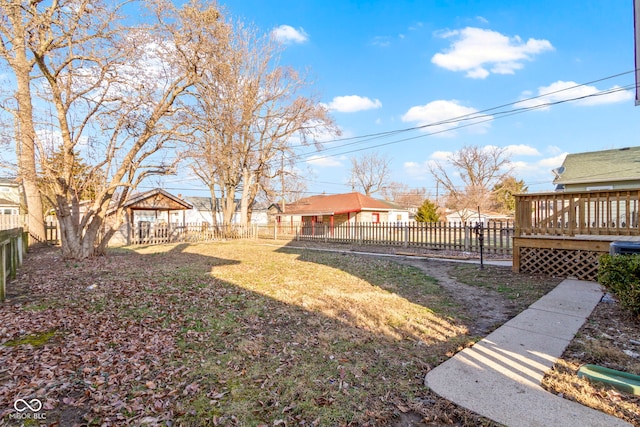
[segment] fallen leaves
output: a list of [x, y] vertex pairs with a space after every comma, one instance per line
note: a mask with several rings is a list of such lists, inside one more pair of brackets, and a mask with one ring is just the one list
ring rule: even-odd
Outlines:
[[[426, 308], [432, 303], [441, 308], [447, 307], [434, 282], [406, 267], [391, 267], [388, 262], [340, 256], [340, 264], [332, 265], [333, 254], [316, 258], [309, 254], [299, 261], [298, 255], [231, 244], [169, 247], [166, 253], [121, 252], [72, 264], [58, 258], [55, 250], [32, 251], [10, 287], [15, 296], [0, 308], [0, 344], [55, 331], [42, 345], [24, 344], [0, 347], [0, 425], [16, 398], [41, 398], [48, 422], [69, 425], [201, 425], [205, 419], [211, 425], [388, 425], [398, 414], [413, 415], [422, 407], [412, 401], [426, 395], [422, 382], [426, 357], [435, 364], [458, 347], [453, 338], [463, 329], [450, 317], [439, 317]], [[374, 294], [387, 303], [393, 296], [394, 316], [385, 315], [391, 308], [368, 300]], [[346, 291], [326, 293], [328, 285]], [[431, 328], [437, 324], [445, 328], [436, 334]], [[330, 277], [330, 285], [321, 282], [324, 276]], [[385, 283], [372, 281], [381, 274]], [[214, 265], [217, 277], [209, 275]], [[335, 317], [328, 311], [336, 307]]]
[[[44, 264], [37, 274], [28, 274], [14, 281], [11, 285], [28, 287], [29, 299], [27, 303], [12, 303], [3, 305], [0, 311], [0, 344], [15, 342], [13, 346], [0, 345], [0, 360], [3, 367], [0, 373], [0, 419], [12, 411], [13, 401], [18, 398], [34, 397], [45, 398], [44, 409], [49, 412], [49, 419], [54, 419], [68, 407], [78, 408], [77, 414], [84, 416], [74, 422], [98, 421], [104, 425], [120, 425], [122, 418], [141, 417], [139, 421], [150, 424], [174, 417], [170, 396], [178, 391], [162, 386], [163, 382], [184, 389], [193, 390], [193, 385], [180, 385], [174, 381], [186, 373], [184, 368], [173, 368], [171, 359], [178, 351], [176, 344], [179, 326], [163, 321], [164, 308], [156, 304], [154, 296], [141, 287], [133, 285], [126, 280], [106, 279], [114, 270], [102, 270], [103, 279], [100, 285], [89, 290], [77, 278], [78, 271], [51, 271], [49, 275]], [[104, 267], [107, 258], [85, 261], [81, 275], [96, 274], [96, 267]], [[31, 345], [26, 338], [49, 332], [56, 331], [54, 335], [40, 345]], [[141, 300], [149, 311], [139, 315], [128, 309], [135, 307]], [[31, 302], [39, 297], [48, 302], [44, 306], [36, 306]]]

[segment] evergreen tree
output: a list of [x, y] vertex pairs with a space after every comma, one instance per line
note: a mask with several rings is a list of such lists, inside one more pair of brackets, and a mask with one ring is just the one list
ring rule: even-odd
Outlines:
[[502, 213], [509, 214], [515, 214], [515, 199], [514, 194], [524, 193], [528, 193], [528, 188], [524, 181], [516, 179], [514, 176], [507, 176], [495, 185], [492, 192], [495, 203], [493, 208]]
[[415, 217], [416, 222], [439, 222], [439, 217], [435, 203], [426, 198], [422, 205], [419, 207]]

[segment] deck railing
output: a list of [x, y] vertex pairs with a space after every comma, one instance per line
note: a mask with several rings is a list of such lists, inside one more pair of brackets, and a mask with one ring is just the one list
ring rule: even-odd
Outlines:
[[10, 230], [16, 228], [21, 228], [25, 227], [26, 219], [25, 215], [10, 215], [0, 214], [0, 230]]
[[22, 228], [16, 228], [9, 230], [0, 230], [0, 302], [5, 301], [6, 291], [6, 285], [7, 279], [16, 277], [16, 270], [22, 263], [24, 255], [26, 252], [26, 237]]
[[516, 195], [516, 218], [515, 237], [528, 236], [565, 236], [588, 235], [623, 235], [636, 236], [640, 235], [640, 230], [638, 226], [640, 222], [640, 190], [600, 190], [598, 191], [570, 192], [536, 193]]

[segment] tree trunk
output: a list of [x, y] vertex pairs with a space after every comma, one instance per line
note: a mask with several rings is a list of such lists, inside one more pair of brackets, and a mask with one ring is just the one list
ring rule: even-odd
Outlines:
[[234, 188], [226, 188], [224, 197], [223, 216], [224, 226], [227, 232], [228, 230], [229, 232], [233, 218], [235, 212], [236, 206], [234, 198], [235, 194]]
[[249, 201], [250, 189], [252, 185], [253, 177], [248, 168], [243, 169], [243, 188], [241, 197], [240, 212], [240, 224], [244, 226], [248, 224], [248, 207]]
[[211, 204], [212, 226], [217, 229], [218, 224], [217, 213], [217, 203], [215, 191], [215, 185], [212, 183], [208, 186], [210, 191], [211, 203]]
[[[33, 116], [30, 87], [30, 75], [31, 67], [27, 59], [23, 37], [14, 37], [13, 46], [15, 50], [15, 59], [12, 65], [15, 71], [17, 83], [18, 123], [19, 121], [18, 135], [17, 156], [19, 168], [18, 178], [25, 196], [28, 219], [29, 235], [37, 241], [45, 243], [46, 239], [44, 224], [44, 215], [41, 194], [37, 184], [37, 176], [35, 156], [35, 142], [36, 134], [33, 124]], [[14, 25], [21, 25], [21, 16], [13, 16]], [[20, 35], [24, 30], [23, 26], [21, 31], [16, 30], [16, 36]], [[21, 14], [16, 9], [11, 12]]]

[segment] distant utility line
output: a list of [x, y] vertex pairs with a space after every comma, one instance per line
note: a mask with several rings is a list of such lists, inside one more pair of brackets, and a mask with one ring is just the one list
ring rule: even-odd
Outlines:
[[[474, 126], [497, 119], [549, 107], [555, 105], [606, 95], [635, 88], [635, 84], [603, 90], [595, 93], [554, 101], [546, 102], [524, 107], [500, 111], [495, 111], [530, 102], [552, 95], [572, 90], [636, 72], [632, 70], [612, 75], [595, 80], [505, 104], [500, 105], [464, 115], [419, 126], [353, 137], [321, 141], [322, 144], [330, 144], [336, 142], [347, 142], [315, 151], [290, 155], [289, 160], [304, 162], [337, 156], [372, 149], [447, 132], [470, 126]], [[375, 141], [405, 133], [446, 125], [466, 123], [458, 126], [390, 141], [358, 148], [345, 149], [354, 145]], [[300, 146], [304, 146], [300, 144], [292, 147]]]

